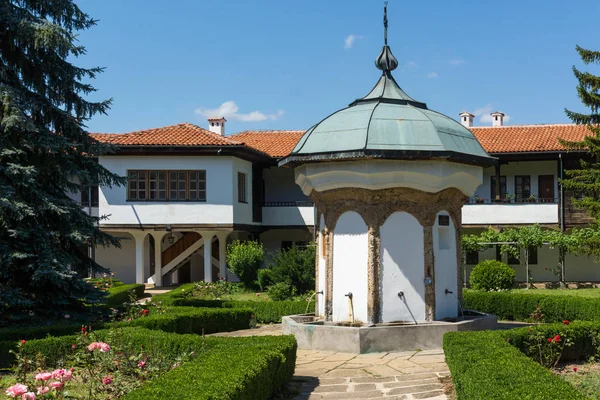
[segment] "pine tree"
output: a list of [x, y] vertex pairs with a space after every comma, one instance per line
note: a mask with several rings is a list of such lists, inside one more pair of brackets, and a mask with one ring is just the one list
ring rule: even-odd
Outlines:
[[84, 98], [95, 90], [88, 81], [101, 72], [102, 68], [85, 69], [71, 63], [86, 52], [77, 41], [77, 33], [93, 26], [96, 22], [77, 7], [72, 0], [0, 0], [0, 325], [18, 319], [33, 318], [37, 320], [84, 312], [86, 304], [98, 295], [96, 289], [82, 280], [91, 270], [102, 271], [102, 267], [92, 262], [83, 248], [89, 240], [103, 246], [118, 245], [118, 241], [97, 229], [98, 220], [85, 213], [79, 203], [71, 199], [67, 194], [80, 191], [80, 182], [110, 186], [122, 184], [122, 179], [102, 167], [96, 157], [112, 150], [89, 136], [85, 124], [93, 115], [107, 112], [111, 101], [91, 102]]
[[[600, 77], [587, 72], [582, 72], [574, 66], [573, 71], [578, 81], [577, 92], [581, 102], [591, 111], [586, 114], [565, 109], [566, 114], [575, 124], [587, 126], [591, 133], [581, 141], [576, 142], [560, 140], [569, 150], [584, 150], [588, 154], [582, 159], [579, 169], [565, 170], [565, 178], [560, 182], [565, 189], [581, 194], [581, 198], [572, 198], [573, 206], [586, 210], [596, 222], [600, 222]], [[600, 64], [600, 51], [591, 51], [577, 46], [576, 49], [585, 65]]]

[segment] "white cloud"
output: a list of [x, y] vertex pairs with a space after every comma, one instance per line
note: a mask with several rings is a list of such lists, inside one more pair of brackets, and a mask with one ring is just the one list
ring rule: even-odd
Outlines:
[[355, 41], [358, 40], [363, 39], [363, 36], [351, 34], [346, 37], [345, 42], [344, 48], [347, 49], [348, 49], [352, 48]]
[[431, 79], [437, 78], [440, 76], [435, 72], [431, 72], [429, 73], [428, 73], [427, 77]]
[[466, 63], [466, 61], [461, 59], [452, 59], [454, 60], [450, 60], [447, 62], [451, 65], [461, 65]]
[[244, 122], [252, 122], [270, 120], [276, 120], [284, 115], [284, 110], [279, 110], [275, 113], [266, 114], [258, 110], [247, 113], [239, 113], [239, 107], [235, 101], [226, 101], [217, 108], [215, 109], [211, 109], [199, 108], [193, 111], [194, 113], [206, 117], [218, 117], [222, 116], [229, 120], [234, 120]]
[[[483, 123], [490, 124], [494, 121], [493, 120], [492, 116], [490, 115], [494, 110], [492, 104], [488, 104], [484, 106], [476, 109], [473, 113], [476, 117], [478, 117], [480, 122]], [[504, 120], [505, 124], [506, 123], [510, 121], [510, 117], [509, 115], [505, 115]]]

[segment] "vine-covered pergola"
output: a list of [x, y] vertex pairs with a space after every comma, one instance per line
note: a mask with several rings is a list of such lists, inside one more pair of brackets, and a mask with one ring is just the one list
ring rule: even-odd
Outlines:
[[524, 259], [528, 280], [531, 280], [528, 261], [529, 249], [547, 245], [552, 249], [556, 248], [559, 253], [559, 260], [560, 268], [559, 281], [564, 284], [566, 280], [565, 261], [566, 254], [600, 256], [600, 231], [597, 227], [575, 228], [567, 232], [554, 229], [544, 229], [537, 225], [521, 227], [514, 227], [497, 230], [490, 228], [478, 234], [463, 234], [462, 239], [462, 246], [463, 254], [476, 251], [481, 251], [500, 245], [500, 251], [509, 255], [521, 261], [521, 250], [523, 249], [525, 255]]

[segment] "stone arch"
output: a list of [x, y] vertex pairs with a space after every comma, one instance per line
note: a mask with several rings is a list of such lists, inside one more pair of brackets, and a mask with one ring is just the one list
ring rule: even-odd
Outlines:
[[418, 219], [410, 213], [403, 211], [396, 211], [389, 216], [380, 228], [381, 289], [381, 322], [393, 322], [402, 321], [410, 323], [418, 323], [426, 320], [426, 286], [424, 282], [425, 276], [425, 229]]
[[[347, 322], [352, 311], [355, 321], [366, 323], [368, 319], [367, 305], [368, 291], [367, 276], [368, 258], [368, 227], [361, 215], [354, 211], [347, 211], [340, 215], [337, 221], [335, 230], [333, 232], [333, 251], [331, 255], [333, 263], [331, 278], [333, 277], [331, 298], [332, 302], [332, 318], [334, 322]], [[345, 294], [352, 293], [352, 309], [349, 299]]]

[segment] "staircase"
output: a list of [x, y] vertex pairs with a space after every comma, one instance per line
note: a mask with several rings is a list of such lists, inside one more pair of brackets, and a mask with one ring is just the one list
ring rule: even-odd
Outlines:
[[201, 239], [201, 235], [195, 232], [185, 232], [181, 238], [168, 248], [162, 252], [162, 264], [163, 268], [176, 258], [176, 257], [182, 253], [190, 247], [200, 239]]

